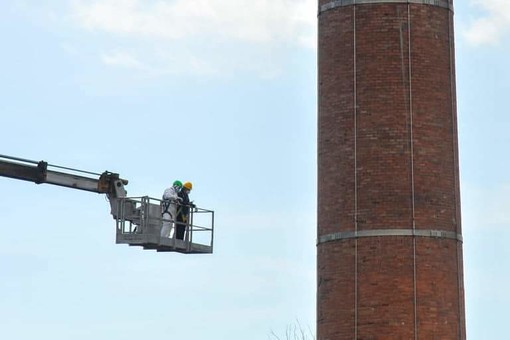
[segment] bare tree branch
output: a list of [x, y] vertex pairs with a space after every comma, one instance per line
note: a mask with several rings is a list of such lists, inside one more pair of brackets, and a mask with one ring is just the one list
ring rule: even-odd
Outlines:
[[296, 323], [287, 326], [285, 330], [285, 334], [283, 339], [273, 330], [271, 330], [269, 336], [268, 334], [268, 339], [278, 340], [316, 340], [315, 336], [308, 326], [306, 331], [301, 324], [297, 318]]

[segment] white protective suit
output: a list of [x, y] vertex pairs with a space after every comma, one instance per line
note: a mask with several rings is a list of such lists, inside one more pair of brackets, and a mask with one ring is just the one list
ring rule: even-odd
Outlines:
[[163, 222], [160, 234], [161, 238], [162, 237], [170, 238], [176, 216], [179, 197], [178, 196], [179, 187], [172, 186], [164, 191], [163, 197], [162, 210], [162, 216]]

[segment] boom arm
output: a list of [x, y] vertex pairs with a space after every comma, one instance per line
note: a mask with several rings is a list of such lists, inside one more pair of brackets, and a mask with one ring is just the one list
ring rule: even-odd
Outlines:
[[[89, 172], [51, 165], [43, 161], [37, 162], [8, 156], [0, 155], [0, 176], [33, 182], [37, 184], [46, 183], [76, 189], [105, 194], [110, 198], [122, 198], [127, 195], [123, 185], [127, 185], [128, 181], [120, 178], [118, 174], [113, 173], [106, 171], [101, 174], [97, 174]], [[71, 170], [75, 172], [85, 173], [100, 176], [97, 178], [88, 177], [49, 169], [47, 167], [58, 168], [64, 170]]]

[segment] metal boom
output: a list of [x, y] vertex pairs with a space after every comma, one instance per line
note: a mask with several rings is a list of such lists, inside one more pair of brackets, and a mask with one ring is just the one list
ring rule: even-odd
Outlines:
[[[37, 162], [3, 155], [0, 155], [0, 176], [32, 182], [38, 184], [46, 183], [76, 189], [83, 190], [91, 192], [107, 194], [109, 198], [120, 198], [125, 197], [126, 193], [123, 187], [129, 183], [124, 179], [120, 179], [118, 174], [106, 171], [101, 174], [97, 174], [90, 172], [51, 165], [44, 161]], [[91, 174], [99, 176], [98, 178], [87, 177], [75, 174], [47, 169], [49, 167], [57, 168], [77, 172]]]

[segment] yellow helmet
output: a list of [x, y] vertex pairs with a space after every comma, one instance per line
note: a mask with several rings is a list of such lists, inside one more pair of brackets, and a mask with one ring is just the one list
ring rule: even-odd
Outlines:
[[192, 183], [190, 182], [185, 182], [183, 185], [183, 187], [189, 190], [192, 190]]

